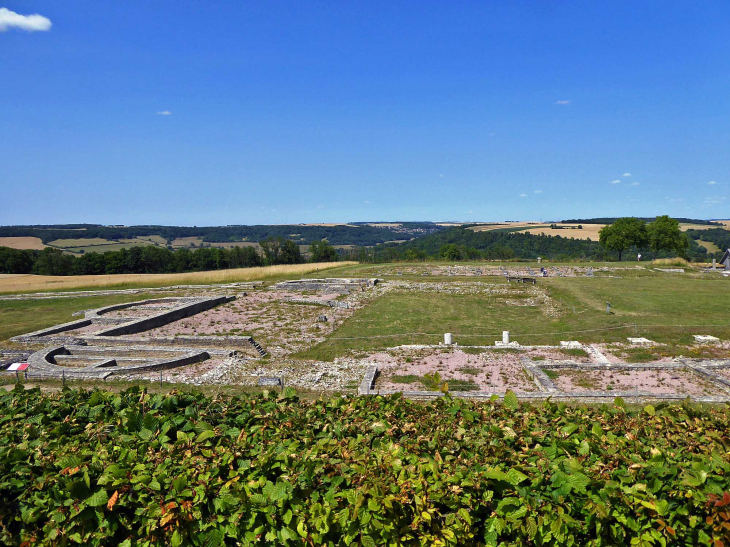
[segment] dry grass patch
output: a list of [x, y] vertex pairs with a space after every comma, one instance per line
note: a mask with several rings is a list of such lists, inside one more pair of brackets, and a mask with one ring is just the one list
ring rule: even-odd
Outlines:
[[314, 263], [211, 271], [169, 274], [130, 274], [75, 276], [48, 276], [26, 275], [0, 279], [0, 293], [53, 291], [88, 288], [130, 287], [155, 287], [175, 285], [198, 285], [254, 281], [275, 278], [293, 277], [307, 274], [317, 271], [357, 264], [356, 262], [335, 262], [333, 263]]
[[42, 243], [41, 238], [33, 237], [0, 237], [0, 247], [6, 247], [23, 250], [42, 250], [47, 246]]

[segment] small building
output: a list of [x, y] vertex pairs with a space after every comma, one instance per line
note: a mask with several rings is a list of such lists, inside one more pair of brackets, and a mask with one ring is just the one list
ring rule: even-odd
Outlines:
[[723, 255], [720, 261], [720, 265], [724, 266], [725, 271], [730, 271], [730, 249], [727, 249]]

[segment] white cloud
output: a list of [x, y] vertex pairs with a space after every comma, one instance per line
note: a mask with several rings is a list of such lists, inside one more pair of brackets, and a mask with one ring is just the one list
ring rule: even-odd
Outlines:
[[544, 191], [540, 190], [534, 190], [534, 193], [536, 194], [540, 194]]
[[518, 196], [520, 197], [527, 197], [527, 194], [525, 193], [523, 193]]
[[38, 14], [28, 15], [21, 15], [6, 8], [0, 8], [0, 33], [12, 28], [16, 28], [30, 32], [39, 31], [49, 31], [52, 25], [51, 20]]
[[167, 110], [163, 110], [165, 111], [161, 111], [157, 112], [158, 115], [167, 116], [173, 115], [171, 114], [173, 113]]
[[617, 179], [612, 181], [611, 180], [610, 184], [620, 184], [621, 181]]
[[464, 214], [471, 215], [475, 214], [474, 213], [474, 211], [468, 211]]
[[712, 180], [714, 181], [710, 181], [706, 184], [711, 185], [715, 185], [717, 184], [716, 181]]
[[365, 205], [370, 204], [370, 201], [368, 200], [366, 200], [363, 202]]
[[638, 182], [634, 182], [629, 185], [630, 186], [638, 186], [641, 184]]
[[711, 206], [715, 205], [720, 204], [726, 201], [726, 196], [713, 196], [705, 198], [703, 204], [706, 206]]
[[554, 104], [559, 105], [568, 105], [572, 102], [569, 100], [559, 100], [554, 103]]
[[630, 177], [631, 175], [632, 174], [627, 172], [623, 174], [623, 177]]

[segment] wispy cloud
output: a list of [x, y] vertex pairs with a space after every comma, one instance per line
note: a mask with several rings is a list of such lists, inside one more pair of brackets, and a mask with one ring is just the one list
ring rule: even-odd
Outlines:
[[706, 206], [712, 206], [723, 203], [726, 201], [726, 196], [709, 196], [711, 197], [706, 197], [702, 203]]
[[439, 178], [443, 178], [445, 176], [443, 174], [439, 174]]
[[617, 179], [612, 181], [611, 180], [610, 184], [620, 184], [621, 181]]
[[628, 186], [638, 186], [641, 184], [638, 182], [633, 182]]
[[714, 181], [710, 181], [706, 184], [711, 185], [715, 185], [717, 184], [716, 181], [712, 180]]
[[631, 175], [631, 173], [625, 172], [623, 175], [623, 177], [630, 177]]
[[172, 114], [173, 113], [167, 110], [163, 110], [165, 111], [161, 111], [157, 112], [158, 115], [167, 116], [171, 116]]
[[38, 14], [28, 15], [22, 15], [5, 8], [0, 8], [0, 32], [4, 32], [12, 28], [16, 28], [30, 32], [41, 31], [49, 31], [52, 25], [51, 20]]
[[571, 103], [571, 100], [559, 100], [554, 103], [554, 104], [563, 106], [568, 105]]
[[323, 205], [318, 205], [317, 204], [316, 209], [323, 209], [326, 207]]
[[370, 204], [370, 201], [369, 200], [365, 200], [363, 203], [366, 205]]
[[544, 191], [540, 190], [534, 190], [534, 193], [536, 194], [540, 194]]
[[527, 197], [527, 194], [526, 193], [522, 193], [518, 196], [522, 198], [524, 197]]
[[469, 215], [473, 215], [474, 213], [474, 211], [470, 210], [471, 211], [467, 211], [465, 214]]

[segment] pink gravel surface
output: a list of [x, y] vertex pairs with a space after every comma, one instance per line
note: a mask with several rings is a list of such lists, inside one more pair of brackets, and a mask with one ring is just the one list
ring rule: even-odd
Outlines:
[[57, 336], [83, 336], [93, 334], [101, 331], [107, 329], [112, 328], [116, 325], [108, 324], [95, 324], [91, 324], [81, 328], [63, 332], [58, 334]]
[[537, 392], [537, 387], [525, 373], [520, 361], [520, 355], [516, 353], [506, 353], [489, 351], [478, 355], [465, 353], [459, 350], [450, 351], [435, 350], [396, 350], [390, 354], [380, 353], [371, 356], [371, 360], [378, 365], [380, 372], [376, 388], [387, 390], [424, 390], [423, 385], [419, 382], [405, 383], [395, 382], [392, 377], [411, 375], [422, 376], [426, 374], [438, 372], [441, 376], [442, 381], [462, 380], [470, 382], [478, 386], [478, 391], [503, 392], [509, 389], [519, 392]]
[[[300, 304], [285, 302], [284, 298], [300, 298], [329, 300], [336, 296], [327, 294], [314, 296], [292, 292], [276, 290], [251, 291], [247, 296], [240, 296], [234, 301], [146, 332], [146, 336], [198, 335], [202, 336], [217, 335], [238, 336], [251, 335], [274, 356], [281, 356], [301, 350], [313, 343], [321, 341], [333, 331], [333, 324], [339, 325], [343, 319], [354, 313], [355, 309], [335, 309], [323, 306]], [[316, 321], [319, 315], [328, 315], [329, 321], [325, 323]]]
[[630, 391], [636, 388], [641, 391], [657, 394], [719, 395], [725, 394], [724, 390], [717, 387], [707, 380], [688, 371], [659, 369], [657, 370], [580, 370], [554, 370], [559, 375], [553, 381], [560, 390], [567, 392], [604, 391], [610, 386], [615, 391]]
[[713, 368], [715, 369], [710, 369], [711, 371], [716, 373], [730, 380], [730, 368]]

